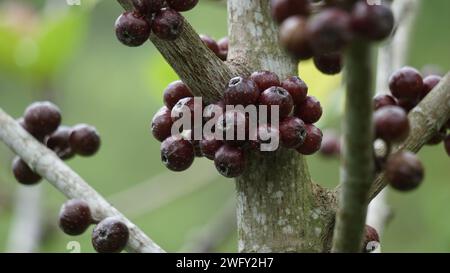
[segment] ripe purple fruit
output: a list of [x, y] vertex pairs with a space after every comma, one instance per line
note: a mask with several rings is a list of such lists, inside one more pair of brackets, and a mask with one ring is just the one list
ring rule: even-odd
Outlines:
[[265, 90], [271, 87], [276, 86], [280, 86], [280, 82], [279, 77], [275, 73], [268, 71], [257, 71], [253, 73], [252, 73], [250, 77], [250, 79], [254, 81], [260, 90]]
[[132, 0], [132, 3], [136, 11], [137, 12], [142, 15], [147, 16], [147, 18], [151, 18], [151, 15], [156, 12], [163, 8], [165, 4], [165, 0]]
[[421, 183], [424, 177], [424, 169], [422, 164], [415, 154], [408, 151], [399, 152], [390, 156], [389, 157], [386, 164], [386, 177], [390, 186], [397, 190], [402, 191], [409, 191], [414, 189], [418, 187]]
[[385, 94], [378, 94], [380, 95], [376, 95], [373, 100], [374, 105], [374, 109], [377, 110], [383, 107], [388, 106], [396, 106], [397, 104], [397, 100], [393, 97], [389, 95]]
[[350, 41], [352, 37], [350, 29], [350, 16], [346, 11], [338, 8], [327, 8], [312, 18], [308, 21], [307, 30], [309, 34], [311, 47], [316, 54], [326, 54], [342, 50]]
[[325, 157], [332, 157], [339, 156], [341, 152], [341, 148], [339, 136], [338, 136], [333, 132], [328, 131], [324, 132], [321, 146], [320, 150], [320, 154], [324, 156]]
[[153, 135], [157, 140], [161, 142], [163, 141], [170, 136], [171, 136], [171, 131], [173, 123], [172, 120], [171, 115], [171, 111], [165, 106], [163, 106], [155, 115], [152, 120], [151, 125], [151, 130]]
[[310, 4], [309, 0], [271, 0], [270, 5], [271, 3], [271, 9], [273, 18], [276, 22], [281, 23], [289, 17], [296, 15], [309, 15], [311, 11], [310, 8]]
[[378, 233], [374, 228], [368, 225], [365, 226], [365, 231], [363, 247], [363, 251], [364, 253], [368, 253], [372, 252], [379, 246], [380, 240]]
[[168, 5], [173, 9], [177, 11], [182, 12], [187, 11], [192, 9], [198, 4], [198, 0], [167, 0]]
[[[172, 121], [176, 121], [182, 118], [184, 118], [184, 115], [189, 113], [190, 114], [191, 122], [191, 128], [195, 125], [194, 122], [195, 116], [194, 116], [196, 111], [197, 112], [201, 113], [202, 111], [202, 106], [201, 104], [196, 102], [196, 100], [192, 97], [188, 97], [182, 99], [178, 101], [176, 105], [172, 108], [171, 113]], [[190, 128], [183, 128], [186, 129], [190, 129]]]
[[210, 138], [212, 139], [204, 139], [200, 141], [200, 148], [202, 155], [211, 160], [214, 160], [216, 152], [223, 146], [223, 141], [214, 139], [215, 138]]
[[164, 91], [163, 96], [164, 104], [170, 109], [172, 109], [178, 101], [184, 98], [189, 97], [193, 97], [193, 95], [191, 91], [188, 86], [181, 81], [178, 80], [171, 83], [168, 86]]
[[248, 131], [249, 127], [248, 119], [244, 112], [236, 110], [231, 110], [226, 112], [218, 118], [215, 125], [216, 134], [222, 135], [224, 140], [229, 144], [233, 146], [242, 146], [249, 135]]
[[373, 41], [379, 41], [383, 40], [389, 36], [392, 31], [394, 27], [394, 16], [391, 9], [385, 5], [369, 5], [364, 1], [360, 1], [355, 4], [351, 16], [351, 22], [352, 30], [360, 36]]
[[18, 182], [24, 185], [32, 185], [36, 184], [41, 180], [41, 176], [40, 176], [32, 170], [31, 169], [25, 162], [18, 157], [15, 157], [12, 163], [12, 170], [15, 177]]
[[77, 199], [72, 199], [63, 204], [60, 210], [59, 217], [59, 226], [63, 232], [69, 235], [74, 236], [80, 235], [84, 233], [90, 225], [94, 222], [92, 218], [91, 212], [89, 206], [85, 201]]
[[343, 57], [341, 53], [330, 53], [328, 54], [316, 55], [313, 59], [315, 65], [318, 70], [323, 73], [329, 75], [333, 75], [337, 74], [341, 72], [343, 68]]
[[417, 100], [419, 99], [399, 99], [397, 100], [398, 106], [399, 106], [403, 109], [408, 113], [415, 107], [416, 107], [419, 101]]
[[282, 119], [290, 115], [293, 109], [294, 105], [293, 100], [291, 96], [287, 90], [281, 87], [272, 87], [268, 89], [261, 93], [259, 100], [260, 105], [264, 105], [268, 106], [268, 118], [270, 118], [271, 106], [279, 106], [279, 118]]
[[299, 16], [292, 16], [285, 20], [280, 27], [280, 32], [279, 37], [281, 45], [290, 53], [295, 57], [301, 60], [305, 60], [309, 59], [313, 56], [313, 52], [311, 46], [309, 42], [309, 37], [307, 31], [307, 22], [306, 18]]
[[56, 131], [49, 136], [47, 137], [45, 142], [47, 147], [56, 153], [61, 159], [66, 160], [72, 158], [75, 154], [75, 153], [70, 145], [69, 141], [72, 130], [70, 127], [64, 126], [60, 126]]
[[442, 77], [435, 75], [431, 75], [424, 78], [423, 83], [423, 88], [421, 93], [420, 98], [421, 99], [425, 98], [428, 93], [430, 93], [439, 83], [442, 78]]
[[229, 47], [229, 41], [228, 37], [224, 37], [218, 41], [219, 51], [219, 57], [224, 61], [228, 60], [227, 59]]
[[320, 150], [323, 135], [321, 130], [313, 125], [311, 124], [307, 124], [305, 125], [306, 129], [306, 137], [304, 143], [298, 147], [297, 148], [296, 150], [300, 153], [304, 155], [311, 155], [315, 153]]
[[307, 133], [305, 123], [300, 119], [296, 117], [287, 117], [281, 122], [279, 127], [281, 143], [284, 147], [289, 148], [295, 148], [303, 144], [305, 140]]
[[84, 124], [80, 124], [73, 127], [69, 139], [70, 145], [74, 152], [79, 155], [84, 156], [91, 156], [95, 154], [99, 150], [101, 143], [100, 137], [95, 127], [88, 125]]
[[239, 148], [228, 145], [224, 145], [216, 152], [215, 156], [214, 161], [216, 168], [220, 174], [226, 177], [231, 178], [240, 176], [244, 172], [246, 165], [246, 158], [244, 152]]
[[447, 128], [442, 128], [442, 129], [435, 133], [431, 138], [426, 144], [429, 145], [437, 145], [441, 143], [445, 138], [447, 134]]
[[295, 115], [302, 119], [305, 123], [311, 123], [309, 124], [316, 123], [321, 118], [323, 111], [320, 103], [316, 98], [312, 96], [308, 96], [301, 104], [296, 105], [296, 111]]
[[141, 16], [134, 12], [123, 12], [117, 19], [115, 23], [115, 32], [118, 39], [121, 43], [127, 46], [134, 47], [140, 46], [146, 42], [149, 38], [151, 31], [151, 23], [143, 16]]
[[308, 91], [308, 87], [304, 81], [302, 80], [297, 76], [292, 76], [284, 80], [281, 84], [281, 86], [289, 92], [293, 100], [295, 105], [297, 105], [301, 103], [306, 99]]
[[411, 67], [404, 67], [394, 73], [390, 78], [389, 83], [389, 87], [392, 93], [396, 98], [401, 99], [415, 100], [418, 99], [424, 87], [423, 84], [423, 80], [421, 75], [419, 71]]
[[99, 253], [118, 253], [122, 251], [125, 247], [128, 242], [129, 236], [129, 230], [125, 223], [113, 217], [108, 217], [103, 220], [94, 228], [92, 236], [92, 243], [95, 250]]
[[375, 133], [376, 137], [382, 139], [388, 143], [395, 142], [400, 142], [404, 140], [408, 137], [410, 130], [410, 126], [407, 114], [401, 107], [395, 106], [386, 106], [376, 111], [374, 115]]
[[255, 104], [257, 102], [260, 95], [260, 92], [256, 84], [253, 80], [241, 77], [236, 77], [231, 79], [224, 93], [224, 103], [227, 105], [242, 105], [246, 106], [251, 104]]
[[210, 37], [202, 34], [201, 36], [200, 34], [200, 38], [205, 45], [217, 56], [220, 56], [220, 50], [218, 45], [216, 41]]
[[195, 157], [195, 153], [194, 148], [190, 141], [172, 136], [162, 142], [161, 147], [161, 159], [164, 165], [169, 169], [176, 172], [180, 172], [185, 170], [189, 168], [192, 164]]
[[253, 143], [255, 147], [259, 148], [262, 152], [270, 152], [278, 150], [280, 141], [280, 132], [278, 128], [269, 124], [263, 124], [259, 125], [256, 131], [256, 143]]
[[26, 109], [24, 113], [24, 119], [25, 129], [28, 129], [31, 134], [37, 138], [41, 139], [45, 136], [55, 131], [59, 126], [61, 122], [61, 114], [60, 110], [57, 106], [50, 102], [36, 102], [29, 105]]
[[155, 15], [152, 27], [154, 34], [161, 39], [165, 40], [169, 40], [171, 41], [177, 39], [181, 34], [184, 22], [184, 18], [180, 13], [173, 9], [167, 8], [163, 8]]

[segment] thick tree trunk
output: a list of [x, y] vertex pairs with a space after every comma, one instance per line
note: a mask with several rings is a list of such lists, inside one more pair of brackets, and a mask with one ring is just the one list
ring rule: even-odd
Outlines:
[[[239, 252], [278, 252], [323, 251], [326, 231], [330, 213], [326, 196], [321, 199], [316, 197], [316, 186], [312, 184], [305, 158], [296, 152], [284, 149], [272, 155], [250, 154], [248, 161], [249, 165], [245, 174], [236, 180], [239, 245]], [[267, 70], [275, 72], [282, 78], [298, 74], [297, 63], [286, 54], [280, 47], [278, 43], [278, 30], [270, 15], [270, 5], [269, 0], [244, 1], [238, 0], [228, 0], [230, 50], [229, 57], [231, 64], [248, 71]]]

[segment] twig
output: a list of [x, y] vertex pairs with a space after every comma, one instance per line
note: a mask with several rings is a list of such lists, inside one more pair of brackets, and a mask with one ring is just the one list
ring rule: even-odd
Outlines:
[[374, 172], [372, 153], [373, 142], [372, 113], [372, 67], [370, 46], [366, 42], [355, 41], [348, 50], [346, 58], [347, 87], [345, 111], [343, 126], [344, 135], [343, 164], [341, 172], [341, 180], [342, 190], [339, 199], [339, 205], [333, 239], [333, 252], [360, 252], [362, 248], [362, 240], [368, 201], [368, 193], [373, 180]]
[[126, 250], [130, 252], [165, 252], [149, 238], [135, 225], [126, 218], [118, 211], [113, 207], [99, 194], [91, 187], [76, 173], [71, 169], [52, 152], [36, 140], [30, 135], [10, 116], [0, 108], [0, 139], [14, 152], [24, 160], [30, 167], [44, 178], [65, 195], [69, 198], [76, 198], [84, 200], [89, 204], [95, 220], [101, 220], [106, 217], [115, 216], [121, 218], [127, 225], [130, 231], [130, 238]]
[[225, 205], [221, 211], [216, 215], [203, 227], [196, 231], [188, 238], [186, 243], [179, 252], [196, 253], [209, 253], [213, 251], [225, 241], [228, 237], [236, 228], [236, 202], [233, 196]]
[[7, 252], [14, 253], [31, 253], [37, 250], [41, 239], [42, 231], [42, 206], [41, 202], [42, 196], [42, 185], [38, 185], [33, 187], [28, 187], [19, 185], [16, 192], [14, 211], [14, 217], [10, 229], [10, 233], [7, 245]]

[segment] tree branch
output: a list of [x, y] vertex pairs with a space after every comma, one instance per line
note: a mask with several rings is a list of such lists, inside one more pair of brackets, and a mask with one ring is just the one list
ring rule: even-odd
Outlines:
[[[183, 29], [180, 36], [174, 41], [167, 41], [160, 39], [152, 34], [150, 39], [166, 60], [178, 75], [182, 81], [190, 87], [194, 95], [201, 96], [207, 101], [211, 102], [220, 99], [225, 88], [230, 79], [236, 76], [236, 72], [224, 62], [219, 59], [212, 51], [207, 48], [201, 40], [198, 34], [189, 23], [187, 20], [184, 20]], [[117, 0], [126, 10], [132, 10], [131, 0]]]
[[[394, 152], [404, 150], [408, 150], [417, 153], [442, 127], [450, 117], [450, 71], [441, 81], [421, 102], [421, 103], [410, 112], [409, 117], [411, 128], [410, 134], [406, 141], [395, 149]], [[373, 184], [370, 193], [370, 199], [373, 199], [387, 184], [384, 173], [378, 175]]]
[[374, 174], [373, 153], [372, 102], [372, 57], [369, 43], [359, 41], [355, 41], [348, 50], [346, 58], [346, 69], [347, 83], [345, 113], [343, 124], [344, 137], [343, 162], [341, 173], [341, 181], [342, 189], [339, 200], [339, 207], [337, 215], [333, 241], [332, 252], [360, 252], [362, 248], [362, 241], [368, 202], [368, 195]]
[[114, 216], [118, 217], [127, 224], [130, 232], [130, 238], [127, 245], [126, 250], [130, 252], [155, 252], [159, 253], [164, 251], [141, 231], [138, 227], [131, 222], [112, 206], [77, 174], [65, 164], [51, 151], [36, 140], [30, 135], [10, 116], [0, 108], [0, 139], [14, 152], [19, 156], [35, 171], [43, 177], [66, 196], [71, 199], [75, 198], [85, 200], [89, 205], [95, 220], [101, 220], [107, 217]]

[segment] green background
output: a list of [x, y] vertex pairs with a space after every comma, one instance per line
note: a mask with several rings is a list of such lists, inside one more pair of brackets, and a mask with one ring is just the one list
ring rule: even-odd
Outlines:
[[[162, 92], [165, 85], [178, 78], [150, 42], [139, 48], [127, 48], [116, 40], [112, 25], [122, 9], [115, 1], [107, 0], [93, 6], [86, 4], [79, 7], [48, 7], [44, 1], [35, 1], [40, 16], [39, 23], [31, 24], [26, 20], [19, 20], [17, 28], [1, 25], [0, 42], [0, 107], [15, 117], [20, 117], [27, 105], [41, 97], [49, 97], [63, 110], [63, 122], [69, 125], [88, 123], [96, 126], [102, 135], [102, 150], [93, 158], [77, 158], [67, 163], [103, 195], [113, 201], [119, 210], [129, 212], [130, 218], [166, 250], [171, 252], [179, 250], [192, 235], [217, 215], [234, 193], [234, 182], [216, 175], [212, 162], [197, 159], [192, 169], [186, 173], [169, 173], [159, 161], [159, 144], [149, 133], [149, 124], [152, 116], [162, 104]], [[426, 167], [426, 178], [422, 187], [413, 193], [405, 194], [391, 193], [388, 200], [395, 214], [383, 237], [382, 250], [388, 252], [450, 252], [450, 161], [441, 146], [423, 148], [420, 155]], [[409, 64], [419, 68], [429, 64], [438, 65], [444, 72], [450, 69], [449, 0], [428, 0], [423, 3], [412, 37]], [[83, 252], [92, 252], [89, 232], [79, 237], [66, 237], [56, 226], [58, 210], [64, 200], [63, 196], [48, 184], [43, 183], [44, 203], [43, 207], [45, 232], [39, 252], [68, 252], [65, 245], [70, 241], [79, 240]], [[11, 152], [0, 144], [0, 251], [5, 251], [13, 212], [14, 193], [17, 187], [10, 170]], [[212, 1], [202, 1], [196, 9], [184, 14], [199, 33], [206, 33], [216, 38], [226, 35], [226, 6]], [[339, 178], [339, 162], [311, 155], [308, 160], [314, 180], [325, 186], [336, 186]], [[232, 232], [226, 242], [215, 251], [237, 252], [236, 232]], [[139, 183], [146, 183], [144, 189], [133, 195], [123, 195]], [[0, 22], [11, 15], [6, 12], [5, 1], [0, 1]], [[27, 42], [28, 36], [39, 45], [38, 54]], [[323, 127], [331, 126], [337, 121], [324, 121]], [[35, 28], [30, 35], [22, 29]], [[36, 61], [32, 64], [27, 63], [30, 58]]]

